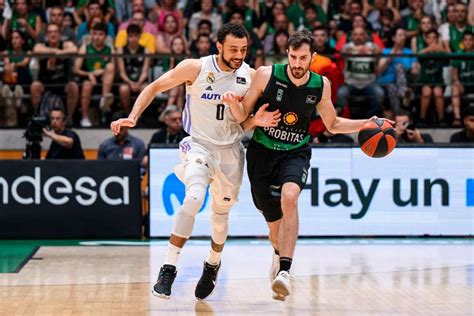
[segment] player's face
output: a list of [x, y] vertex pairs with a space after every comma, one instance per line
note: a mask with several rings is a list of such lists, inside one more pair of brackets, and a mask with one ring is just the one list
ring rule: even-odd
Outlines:
[[104, 44], [105, 42], [106, 37], [106, 33], [102, 31], [94, 30], [92, 32], [92, 41], [96, 46], [100, 46]]
[[288, 53], [288, 63], [292, 76], [296, 79], [301, 79], [308, 72], [312, 58], [312, 55], [308, 44], [304, 44], [297, 49], [289, 48]]
[[246, 37], [242, 38], [238, 38], [231, 35], [226, 35], [225, 39], [223, 44], [217, 42], [217, 46], [220, 53], [220, 58], [222, 61], [228, 68], [236, 70], [241, 66], [246, 56], [248, 47], [248, 40]]

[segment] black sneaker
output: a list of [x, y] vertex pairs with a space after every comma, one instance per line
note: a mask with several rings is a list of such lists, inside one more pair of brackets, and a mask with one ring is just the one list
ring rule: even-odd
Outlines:
[[217, 276], [221, 265], [220, 261], [218, 265], [212, 265], [204, 261], [203, 273], [196, 287], [195, 291], [195, 295], [198, 300], [204, 299], [210, 295], [213, 291], [215, 287], [216, 283]]
[[152, 294], [158, 297], [168, 299], [171, 294], [171, 288], [177, 273], [175, 266], [166, 264], [161, 267], [158, 278], [157, 283], [153, 286]]

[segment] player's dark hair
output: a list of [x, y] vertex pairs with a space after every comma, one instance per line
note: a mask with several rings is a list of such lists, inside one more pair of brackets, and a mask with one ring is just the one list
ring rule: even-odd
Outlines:
[[463, 40], [466, 36], [474, 36], [474, 33], [471, 31], [467, 31], [467, 30], [463, 32], [463, 38], [462, 36]]
[[474, 106], [469, 106], [465, 107], [462, 113], [462, 117], [465, 118], [469, 116], [474, 116]]
[[64, 121], [66, 117], [66, 113], [64, 109], [65, 108], [63, 108], [59, 106], [54, 106], [50, 111], [49, 113], [52, 113], [54, 111], [58, 111], [62, 113], [63, 115], [63, 119]]
[[224, 44], [225, 39], [227, 35], [231, 35], [237, 38], [249, 38], [249, 34], [248, 33], [244, 26], [236, 24], [230, 23], [226, 23], [218, 30], [217, 35], [217, 41], [222, 44]]
[[309, 31], [305, 29], [304, 30], [296, 32], [289, 37], [287, 44], [287, 50], [291, 49], [296, 50], [303, 46], [305, 44], [309, 45], [310, 50], [311, 54], [315, 52], [314, 41], [313, 37], [310, 31]]

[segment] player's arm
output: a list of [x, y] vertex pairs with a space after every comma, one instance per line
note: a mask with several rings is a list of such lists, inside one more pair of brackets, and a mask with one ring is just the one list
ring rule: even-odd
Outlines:
[[272, 66], [267, 66], [265, 67], [261, 67], [257, 69], [254, 76], [248, 91], [242, 99], [232, 91], [229, 91], [223, 94], [222, 99], [223, 103], [225, 103], [229, 105], [232, 114], [235, 120], [239, 123], [244, 122], [252, 111], [258, 99], [262, 94], [270, 78], [272, 70]]
[[180, 63], [173, 69], [167, 72], [150, 84], [141, 92], [136, 100], [131, 112], [128, 118], [120, 119], [111, 123], [111, 128], [114, 134], [118, 134], [121, 126], [134, 127], [139, 117], [148, 106], [157, 94], [168, 90], [183, 83], [193, 83], [199, 74], [201, 67], [201, 61], [198, 59], [188, 59]]
[[[373, 117], [369, 119], [364, 119], [356, 120], [337, 117], [336, 111], [332, 103], [331, 98], [331, 86], [330, 82], [327, 78], [323, 76], [323, 80], [324, 84], [322, 97], [321, 100], [317, 105], [317, 109], [328, 131], [334, 134], [339, 133], [345, 134], [350, 133], [358, 132], [363, 125], [370, 120], [374, 120], [378, 117]], [[392, 121], [388, 121], [392, 124], [396, 123]]]

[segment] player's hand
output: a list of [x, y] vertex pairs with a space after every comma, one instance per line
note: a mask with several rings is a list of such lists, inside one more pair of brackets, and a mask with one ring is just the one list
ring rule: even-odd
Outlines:
[[255, 114], [254, 117], [254, 122], [256, 126], [265, 127], [276, 127], [281, 120], [281, 114], [279, 110], [278, 109], [274, 111], [271, 112], [266, 110], [270, 104], [266, 103], [265, 102], [258, 110]]
[[412, 130], [410, 129], [406, 129], [406, 131], [408, 139], [413, 140], [419, 143], [422, 143], [423, 141], [420, 131], [417, 129]]
[[235, 106], [236, 104], [242, 100], [242, 97], [238, 95], [235, 92], [229, 91], [223, 94], [221, 98], [222, 102], [229, 105], [229, 106], [233, 105]]
[[133, 119], [129, 118], [121, 118], [121, 119], [114, 121], [111, 123], [110, 127], [114, 135], [118, 135], [120, 131], [121, 127], [128, 127], [132, 128], [135, 127], [136, 123], [137, 122]]
[[376, 116], [373, 116], [368, 120], [373, 121], [374, 121], [378, 119], [381, 119], [388, 122], [393, 126], [395, 126], [396, 122], [385, 118], [380, 118]]

